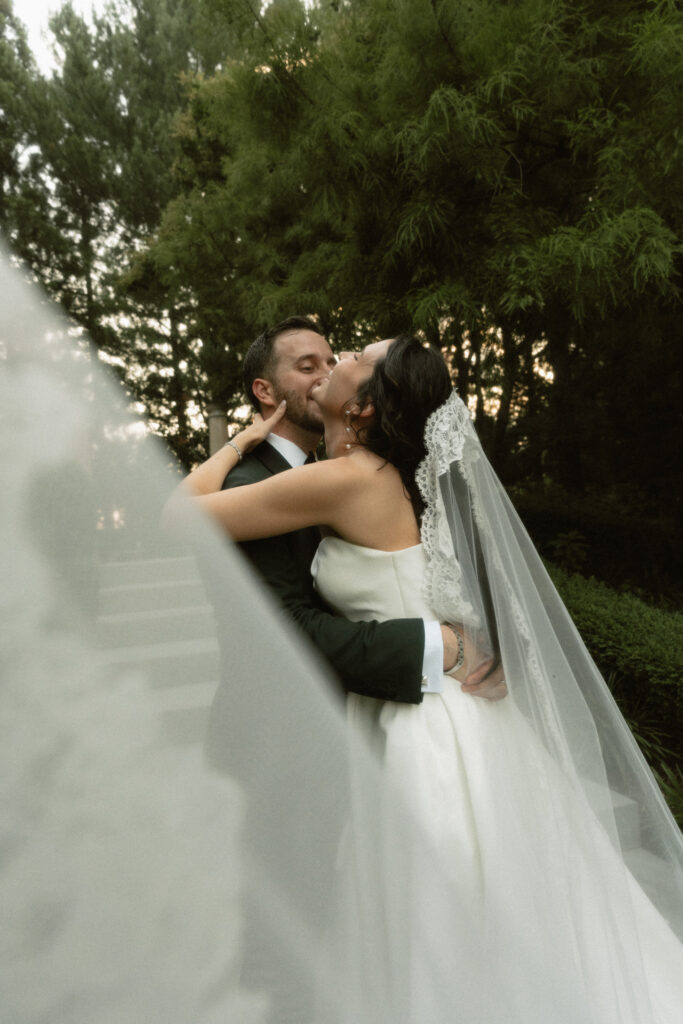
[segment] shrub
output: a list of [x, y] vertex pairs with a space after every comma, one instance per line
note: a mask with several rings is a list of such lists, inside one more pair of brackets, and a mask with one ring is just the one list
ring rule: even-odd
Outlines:
[[524, 488], [517, 486], [510, 493], [516, 508], [541, 553], [570, 573], [583, 572], [588, 568], [597, 577], [627, 593], [637, 591], [648, 601], [654, 600], [663, 607], [679, 607], [682, 599], [681, 572], [683, 561], [680, 539], [673, 520], [663, 522], [625, 509], [623, 504], [595, 497], [570, 495], [556, 487]]
[[618, 593], [599, 581], [568, 573], [554, 565], [547, 567], [583, 639], [602, 673], [609, 682], [626, 716], [635, 720], [650, 732], [657, 730], [668, 748], [675, 752], [681, 752], [681, 725], [683, 721], [683, 614], [652, 607], [636, 596], [626, 593]]

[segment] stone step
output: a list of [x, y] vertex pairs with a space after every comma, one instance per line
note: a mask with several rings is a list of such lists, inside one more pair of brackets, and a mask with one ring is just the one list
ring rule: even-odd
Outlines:
[[105, 564], [102, 568], [99, 602], [98, 639], [102, 663], [112, 671], [136, 673], [151, 688], [153, 705], [158, 713], [162, 734], [169, 743], [201, 746], [206, 731], [209, 710], [219, 676], [219, 655], [213, 611], [209, 604], [194, 561], [191, 557], [171, 557]]
[[597, 816], [608, 826], [613, 813], [622, 849], [627, 850], [639, 847], [641, 842], [640, 821], [638, 806], [635, 801], [624, 795], [593, 783], [586, 783], [586, 788], [591, 794], [591, 802]]
[[681, 906], [679, 894], [672, 880], [670, 870], [659, 857], [644, 848], [637, 848], [624, 853], [627, 865], [637, 878], [642, 887], [674, 930], [680, 935], [683, 931], [683, 910]]
[[181, 607], [187, 607], [206, 604], [206, 595], [201, 580], [188, 579], [182, 580], [174, 580], [110, 586], [101, 588], [99, 594], [99, 611], [102, 616]]
[[217, 681], [219, 677], [219, 650], [215, 637], [206, 636], [192, 639], [178, 639], [161, 643], [130, 646], [101, 650], [100, 657], [103, 665], [117, 672], [133, 672], [142, 676], [150, 687], [172, 687], [189, 684], [193, 686]]
[[207, 604], [186, 607], [175, 607], [133, 612], [125, 612], [99, 616], [98, 625], [98, 645], [105, 649], [143, 645], [161, 644], [178, 638], [191, 639], [215, 636], [215, 623], [211, 606]]
[[204, 740], [208, 724], [209, 710], [218, 685], [214, 682], [202, 683], [195, 682], [154, 691], [154, 705], [159, 711], [163, 736], [170, 744], [201, 744]]
[[174, 557], [118, 562], [106, 562], [100, 566], [100, 584], [103, 588], [144, 584], [152, 582], [161, 582], [195, 580], [199, 579], [196, 563], [191, 556], [178, 556]]
[[616, 825], [622, 849], [631, 850], [639, 847], [641, 842], [640, 816], [637, 802], [621, 794], [612, 792], [611, 796]]

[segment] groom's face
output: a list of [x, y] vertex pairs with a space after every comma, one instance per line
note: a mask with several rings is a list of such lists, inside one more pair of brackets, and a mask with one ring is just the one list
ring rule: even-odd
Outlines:
[[273, 394], [276, 404], [286, 398], [287, 402], [286, 418], [298, 427], [311, 432], [322, 433], [323, 424], [319, 408], [310, 395], [317, 384], [328, 377], [337, 360], [325, 338], [312, 331], [298, 330], [279, 336], [275, 342], [276, 364], [272, 379]]

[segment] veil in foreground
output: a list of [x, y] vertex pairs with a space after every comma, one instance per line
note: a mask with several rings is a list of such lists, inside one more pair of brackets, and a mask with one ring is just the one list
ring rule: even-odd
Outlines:
[[[307, 1024], [351, 1020], [358, 1005], [367, 1024], [399, 1020], [392, 1004], [364, 992], [342, 936], [347, 877], [340, 868], [350, 814], [346, 720], [338, 688], [307, 641], [292, 630], [236, 549], [213, 524], [189, 509], [176, 538], [164, 537], [159, 526], [161, 509], [178, 480], [174, 461], [131, 414], [119, 384], [72, 335], [72, 328], [3, 250], [0, 254], [0, 442], [2, 453], [0, 601], [2, 835], [0, 885], [3, 924], [0, 1021], [17, 1024]], [[384, 788], [370, 753], [355, 752], [366, 795], [379, 806]], [[418, 863], [421, 840], [408, 815], [395, 826], [407, 863]], [[448, 992], [451, 966], [434, 960], [433, 990]]]
[[[70, 336], [70, 327], [4, 253], [0, 253], [0, 442], [2, 450], [0, 619], [2, 831], [0, 885], [3, 925], [0, 1020], [13, 1024], [211, 1024], [301, 1021], [324, 988], [325, 959], [318, 954], [334, 886], [326, 886], [345, 814], [343, 717], [321, 664], [289, 630], [232, 545], [199, 516], [188, 516], [183, 541], [163, 537], [159, 528], [160, 509], [177, 480], [169, 453], [150, 439], [127, 410], [119, 385]], [[216, 726], [220, 739], [216, 768], [207, 764], [203, 742], [212, 701], [221, 676], [231, 696], [229, 711]]]
[[[198, 515], [187, 514], [182, 541], [161, 535], [159, 513], [177, 479], [170, 459], [128, 412], [119, 389], [69, 336], [69, 327], [3, 254], [0, 260], [0, 438], [3, 472], [0, 506], [2, 866], [0, 888], [4, 927], [0, 1019], [12, 1024], [419, 1024], [641, 1024], [655, 1020], [644, 961], [662, 951], [642, 948], [637, 879], [680, 935], [680, 837], [627, 731], [463, 419], [422, 479], [439, 521], [425, 539], [432, 566], [452, 566], [432, 592], [436, 612], [465, 622], [477, 644], [502, 655], [511, 695], [504, 703], [529, 733], [528, 791], [519, 792], [518, 766], [504, 748], [496, 765], [481, 764], [481, 782], [493, 771], [505, 813], [494, 817], [484, 802], [465, 811], [485, 818], [497, 854], [482, 865], [489, 899], [474, 905], [466, 897], [471, 885], [432, 841], [423, 813], [389, 787], [371, 750], [351, 745], [338, 693], [314, 652], [291, 630], [223, 535]], [[577, 914], [572, 909], [584, 880], [576, 866], [581, 859], [595, 864]], [[525, 835], [527, 805], [534, 804], [538, 835]], [[554, 968], [533, 973], [539, 948]], [[573, 1016], [573, 1004], [595, 1007], [591, 1018]], [[596, 932], [604, 955], [592, 963]], [[504, 510], [494, 523], [488, 508]]]

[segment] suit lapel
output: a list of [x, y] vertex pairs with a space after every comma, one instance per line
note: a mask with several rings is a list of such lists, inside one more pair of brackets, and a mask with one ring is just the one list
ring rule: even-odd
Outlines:
[[[257, 459], [271, 475], [293, 468], [280, 453], [265, 440], [249, 454]], [[308, 555], [307, 563], [309, 566], [320, 539], [320, 531], [318, 527], [306, 527], [298, 531], [302, 537], [308, 537], [312, 546]]]
[[251, 451], [251, 456], [257, 459], [268, 471], [272, 475], [292, 468], [283, 456], [273, 447], [266, 440]]

